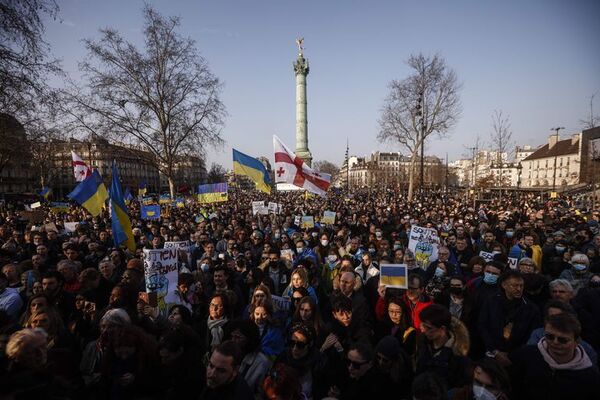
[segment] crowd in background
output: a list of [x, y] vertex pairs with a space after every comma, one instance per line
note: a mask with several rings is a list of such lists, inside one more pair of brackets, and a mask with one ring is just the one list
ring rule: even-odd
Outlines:
[[[392, 190], [358, 191], [311, 198], [292, 191], [268, 195], [232, 190], [228, 202], [205, 205], [189, 203], [183, 208], [163, 206], [160, 221], [140, 221], [139, 204], [134, 200], [129, 206], [137, 249], [135, 253], [114, 246], [108, 210], [95, 219], [75, 205], [65, 212], [46, 208], [42, 221], [32, 221], [14, 204], [5, 204], [0, 214], [0, 395], [13, 398], [134, 399], [446, 399], [597, 399], [600, 328], [600, 213], [578, 207], [572, 199], [546, 199], [534, 194], [509, 194], [484, 202], [474, 202], [462, 192], [425, 192], [411, 202]], [[189, 252], [179, 252], [177, 292], [179, 303], [162, 312], [146, 293], [143, 249], [161, 249], [167, 241], [190, 240]], [[408, 248], [408, 236], [412, 226], [435, 228], [441, 240], [437, 260], [424, 263]], [[382, 264], [406, 264], [408, 271], [407, 290], [380, 286], [379, 271]], [[252, 200], [275, 201], [282, 206], [279, 214], [252, 215]], [[315, 227], [301, 227], [295, 216], [315, 215]], [[318, 223], [325, 210], [337, 213], [334, 225]], [[65, 231], [66, 222], [79, 222], [74, 232]]]

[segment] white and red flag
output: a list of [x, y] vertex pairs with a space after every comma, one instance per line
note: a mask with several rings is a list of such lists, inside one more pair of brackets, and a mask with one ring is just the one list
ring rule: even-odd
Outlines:
[[72, 155], [72, 164], [74, 171], [75, 180], [78, 182], [82, 182], [83, 181], [92, 174], [92, 171], [77, 154], [73, 151], [71, 151]]
[[275, 183], [289, 183], [313, 193], [323, 196], [325, 196], [331, 182], [331, 175], [317, 172], [306, 165], [302, 159], [298, 157], [286, 147], [275, 134], [273, 138], [275, 165]]

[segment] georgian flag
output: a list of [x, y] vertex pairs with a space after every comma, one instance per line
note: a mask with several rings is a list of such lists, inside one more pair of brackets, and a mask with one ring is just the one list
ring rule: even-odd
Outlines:
[[92, 171], [77, 154], [73, 151], [71, 151], [72, 155], [72, 164], [74, 171], [75, 180], [78, 182], [82, 182], [92, 174]]
[[321, 196], [325, 196], [331, 182], [331, 175], [317, 172], [305, 164], [302, 159], [298, 157], [286, 147], [275, 134], [273, 138], [275, 165], [275, 183], [289, 183]]

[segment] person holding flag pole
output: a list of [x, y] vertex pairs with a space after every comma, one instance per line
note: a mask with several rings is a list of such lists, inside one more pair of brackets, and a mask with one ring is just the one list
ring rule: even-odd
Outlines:
[[118, 247], [123, 243], [131, 252], [135, 252], [136, 245], [132, 230], [131, 223], [129, 218], [119, 177], [118, 169], [115, 161], [113, 161], [112, 172], [112, 179], [110, 193], [112, 232], [114, 243]]

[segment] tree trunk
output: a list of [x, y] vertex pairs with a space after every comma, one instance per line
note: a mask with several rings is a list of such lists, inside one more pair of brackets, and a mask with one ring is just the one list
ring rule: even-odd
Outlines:
[[167, 176], [169, 187], [171, 199], [172, 201], [175, 197], [175, 184], [174, 180], [172, 176]]
[[[409, 179], [408, 198], [408, 202], [412, 201], [414, 189], [415, 171], [416, 160], [417, 150], [414, 150], [411, 156], [410, 166], [409, 171]], [[415, 148], [418, 149], [418, 146]]]

